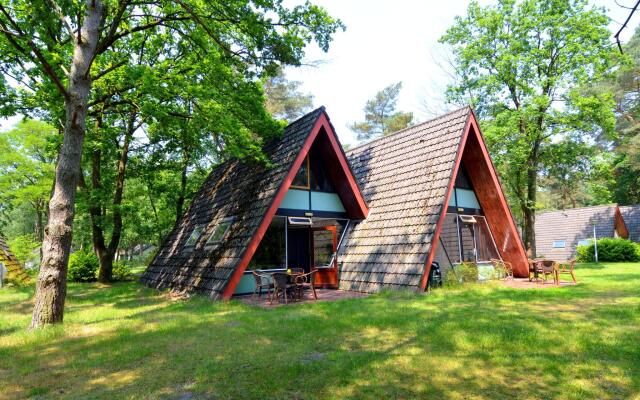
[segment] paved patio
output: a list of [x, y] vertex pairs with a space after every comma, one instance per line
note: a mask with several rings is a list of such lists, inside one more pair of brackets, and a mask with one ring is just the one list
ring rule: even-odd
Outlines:
[[[531, 281], [527, 278], [513, 278], [515, 279], [504, 280], [503, 283], [506, 286], [514, 288], [523, 289], [530, 289], [534, 288], [541, 289], [557, 287], [550, 277], [546, 282], [542, 279]], [[560, 280], [559, 287], [572, 286], [576, 285], [572, 281]]]
[[[366, 293], [354, 292], [330, 289], [316, 289], [317, 297], [318, 297], [317, 301], [334, 301], [352, 298], [359, 298], [369, 296]], [[280, 301], [271, 303], [267, 300], [266, 294], [263, 294], [259, 299], [258, 296], [248, 295], [238, 296], [233, 298], [244, 302], [245, 304], [268, 308], [271, 308], [286, 305], [280, 298]], [[312, 293], [306, 291], [302, 300], [293, 302], [290, 299], [288, 304], [312, 303], [316, 302]]]

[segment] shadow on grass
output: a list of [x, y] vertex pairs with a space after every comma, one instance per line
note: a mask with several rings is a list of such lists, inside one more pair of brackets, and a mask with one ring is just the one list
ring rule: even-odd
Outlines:
[[[133, 284], [119, 284], [108, 287], [72, 286], [67, 327], [82, 332], [73, 336], [62, 331], [46, 335], [32, 335], [0, 350], [8, 364], [10, 382], [20, 382], [20, 395], [37, 392], [53, 397], [130, 397], [175, 398], [187, 395], [228, 398], [448, 398], [463, 397], [510, 398], [531, 396], [550, 399], [574, 391], [575, 397], [602, 397], [613, 392], [624, 398], [638, 392], [640, 371], [639, 331], [631, 328], [637, 323], [637, 310], [613, 311], [616, 299], [638, 297], [638, 291], [619, 291], [613, 298], [610, 293], [594, 292], [587, 281], [583, 286], [541, 290], [523, 290], [479, 285], [457, 291], [435, 292], [431, 295], [385, 294], [365, 298], [265, 309], [247, 306], [238, 302], [214, 303], [197, 296], [188, 301], [170, 302], [156, 292]], [[110, 313], [96, 319], [89, 328], [108, 322], [103, 331], [83, 333], [87, 323], [73, 319], [85, 304], [107, 305]], [[577, 310], [565, 316], [553, 311], [558, 304], [575, 306]]]

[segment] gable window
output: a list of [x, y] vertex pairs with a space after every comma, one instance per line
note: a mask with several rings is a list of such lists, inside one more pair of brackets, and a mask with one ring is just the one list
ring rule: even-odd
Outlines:
[[554, 248], [564, 248], [565, 246], [565, 241], [563, 240], [554, 240], [552, 246]]
[[288, 221], [290, 225], [302, 225], [311, 226], [312, 222], [311, 218], [305, 217], [290, 217], [289, 216]]
[[235, 217], [228, 217], [223, 219], [220, 223], [218, 223], [209, 237], [206, 243], [207, 246], [217, 245], [223, 241]]
[[310, 190], [310, 173], [309, 156], [307, 155], [304, 160], [301, 166], [293, 180], [290, 188]]
[[195, 246], [195, 245], [202, 233], [204, 229], [204, 225], [197, 225], [192, 232], [190, 236], [185, 245], [185, 247], [191, 247]]

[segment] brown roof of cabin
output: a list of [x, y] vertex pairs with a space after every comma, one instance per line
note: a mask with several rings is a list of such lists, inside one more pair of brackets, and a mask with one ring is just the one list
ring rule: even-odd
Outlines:
[[620, 210], [629, 233], [629, 239], [636, 242], [640, 242], [640, 204], [635, 205], [625, 206], [620, 206]]
[[451, 178], [460, 142], [471, 113], [469, 106], [357, 147], [346, 153], [370, 210], [369, 217], [351, 227], [341, 250], [340, 267], [340, 289], [366, 292], [374, 292], [384, 289], [419, 288], [439, 216], [445, 203], [446, 191]]
[[[593, 238], [593, 226], [595, 222], [597, 238], [608, 237], [614, 237], [616, 204], [610, 204], [546, 212], [537, 215], [535, 227], [536, 239], [536, 255], [560, 261], [569, 259], [575, 256], [575, 251], [580, 240], [588, 240]], [[565, 246], [561, 248], [553, 248], [553, 241], [565, 241]]]
[[[161, 288], [167, 287], [194, 292], [208, 293], [214, 300], [220, 298], [225, 287], [253, 236], [304, 142], [318, 119], [324, 112], [324, 106], [313, 111], [286, 127], [281, 139], [274, 140], [264, 146], [264, 150], [274, 166], [269, 168], [261, 164], [232, 160], [225, 162], [213, 169], [178, 225], [172, 231], [154, 259], [143, 275], [142, 282], [149, 286]], [[220, 221], [228, 217], [235, 217], [224, 241], [220, 246], [211, 250], [205, 248], [204, 243]], [[198, 225], [206, 226], [193, 252], [183, 251], [186, 242], [194, 229]]]

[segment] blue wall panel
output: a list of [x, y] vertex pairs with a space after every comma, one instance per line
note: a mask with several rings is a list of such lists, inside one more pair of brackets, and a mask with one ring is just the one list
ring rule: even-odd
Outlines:
[[325, 211], [344, 212], [346, 211], [340, 199], [339, 195], [335, 193], [317, 192], [311, 192], [311, 200], [312, 210], [317, 211]]

